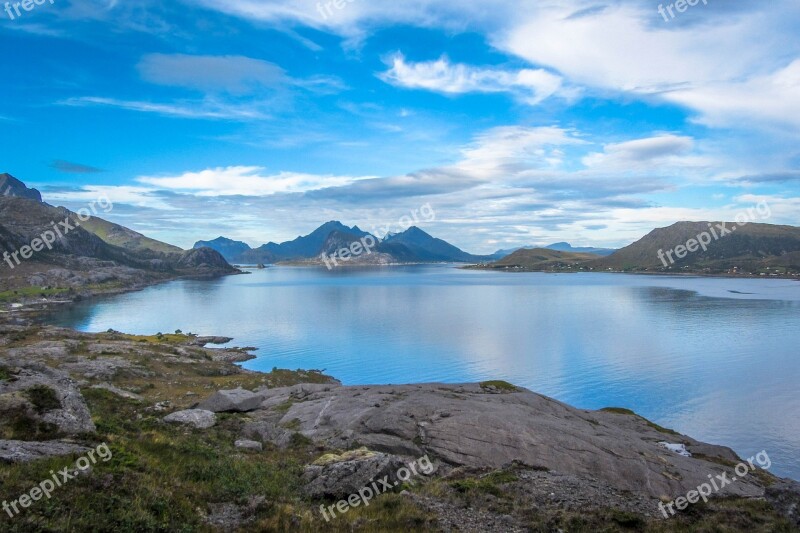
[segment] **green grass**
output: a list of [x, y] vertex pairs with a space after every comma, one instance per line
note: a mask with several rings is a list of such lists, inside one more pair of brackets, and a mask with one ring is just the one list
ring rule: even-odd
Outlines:
[[480, 383], [481, 388], [486, 389], [493, 387], [503, 392], [518, 392], [519, 388], [505, 381], [499, 380], [494, 380], [492, 381], [485, 381]]
[[473, 491], [487, 493], [497, 497], [504, 497], [505, 493], [502, 489], [502, 485], [517, 481], [518, 477], [512, 472], [505, 471], [501, 471], [492, 472], [479, 478], [472, 478], [459, 480], [451, 482], [450, 486], [460, 493], [469, 493]]
[[12, 377], [12, 373], [11, 375], [10, 370], [4, 367], [0, 366], [0, 381], [6, 381], [11, 379]]
[[37, 385], [24, 391], [24, 396], [30, 401], [37, 413], [42, 414], [52, 410], [59, 409], [62, 407], [61, 403], [56, 393], [52, 388], [42, 385]]
[[675, 436], [681, 436], [681, 434], [671, 429], [663, 427], [637, 414], [633, 411], [629, 409], [616, 407], [607, 407], [600, 409], [600, 411], [633, 416], [642, 420], [646, 425], [659, 432]]
[[25, 287], [6, 291], [0, 292], [0, 303], [12, 303], [31, 298], [36, 298], [40, 297], [45, 298], [64, 294], [70, 292], [70, 289], [66, 288], [56, 288], [44, 289], [36, 287]]

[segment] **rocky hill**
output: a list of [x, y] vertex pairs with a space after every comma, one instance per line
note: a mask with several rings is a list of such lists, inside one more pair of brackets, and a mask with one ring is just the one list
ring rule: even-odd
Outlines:
[[0, 263], [0, 302], [18, 298], [60, 295], [70, 297], [139, 287], [155, 282], [182, 276], [215, 276], [239, 272], [214, 251], [209, 249], [186, 251], [143, 236], [126, 228], [95, 217], [79, 215], [61, 207], [53, 207], [43, 202], [18, 180], [6, 180], [13, 185], [14, 194], [0, 197], [0, 253], [3, 257]]

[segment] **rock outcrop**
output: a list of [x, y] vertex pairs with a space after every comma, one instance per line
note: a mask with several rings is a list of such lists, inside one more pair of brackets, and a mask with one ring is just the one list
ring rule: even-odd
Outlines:
[[25, 462], [46, 458], [82, 453], [88, 451], [90, 448], [72, 443], [57, 441], [34, 442], [6, 440], [0, 440], [0, 462], [12, 463]]
[[[500, 383], [452, 385], [438, 384], [396, 386], [340, 387], [329, 385], [300, 385], [290, 388], [265, 391], [264, 409], [253, 414], [254, 421], [247, 426], [249, 433], [278, 444], [285, 443], [289, 434], [296, 432], [332, 448], [347, 449], [357, 445], [388, 454], [415, 458], [427, 455], [453, 467], [482, 467], [499, 468], [512, 462], [589, 479], [599, 479], [617, 489], [643, 493], [655, 498], [684, 495], [709, 479], [708, 475], [731, 469], [722, 465], [738, 459], [730, 449], [702, 443], [686, 436], [670, 433], [633, 414], [579, 410], [547, 397]], [[763, 496], [763, 487], [754, 479], [745, 478], [726, 487], [721, 493], [726, 495]], [[704, 458], [686, 457], [668, 450], [659, 444], [666, 440], [685, 445], [688, 450]]]

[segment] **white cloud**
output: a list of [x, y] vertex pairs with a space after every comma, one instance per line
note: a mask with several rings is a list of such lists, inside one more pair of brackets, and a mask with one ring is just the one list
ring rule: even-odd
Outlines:
[[163, 176], [159, 177], [145, 176], [137, 178], [138, 182], [165, 189], [187, 192], [201, 196], [229, 196], [233, 195], [256, 196], [267, 196], [279, 193], [293, 193], [347, 185], [368, 177], [359, 178], [343, 176], [317, 175], [289, 172], [283, 172], [273, 175], [261, 175], [265, 168], [253, 166], [231, 166], [207, 169], [199, 172], [187, 172], [177, 176]]
[[[481, 2], [459, 2], [439, 0], [405, 0], [401, 2], [374, 2], [356, 0], [326, 19], [317, 12], [317, 3], [304, 0], [184, 0], [250, 20], [274, 23], [299, 23], [359, 40], [377, 29], [394, 23], [459, 32], [472, 31], [484, 34], [494, 47], [545, 69], [548, 74], [562, 76], [565, 85], [616, 92], [640, 98], [654, 98], [688, 107], [699, 114], [701, 122], [714, 126], [738, 126], [742, 120], [752, 120], [757, 125], [800, 126], [796, 62], [800, 57], [800, 42], [795, 35], [800, 21], [800, 5], [794, 0], [771, 0], [767, 2], [736, 2], [729, 0], [720, 5], [697, 6], [670, 23], [664, 22], [655, 4], [618, 0], [600, 9], [592, 0], [562, 2], [535, 0], [485, 0]], [[453, 64], [436, 73], [435, 63], [416, 66], [400, 63], [406, 72], [398, 80], [439, 87], [458, 87], [458, 79], [451, 80]], [[539, 79], [527, 83], [545, 90], [548, 85]], [[532, 92], [534, 100], [544, 93]]]
[[424, 89], [447, 94], [462, 94], [474, 92], [488, 93], [509, 92], [527, 104], [535, 105], [556, 94], [562, 89], [561, 78], [543, 69], [532, 69], [510, 70], [497, 68], [481, 67], [452, 63], [445, 57], [435, 61], [414, 63], [408, 62], [402, 54], [397, 54], [391, 60], [391, 67], [385, 72], [381, 73], [379, 77], [388, 83], [407, 88]]

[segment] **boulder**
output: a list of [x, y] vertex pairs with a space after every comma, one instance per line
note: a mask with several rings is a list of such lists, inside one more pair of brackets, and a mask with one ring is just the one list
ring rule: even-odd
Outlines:
[[303, 479], [305, 483], [304, 491], [310, 498], [324, 498], [345, 499], [352, 494], [357, 494], [359, 490], [370, 486], [374, 481], [383, 480], [388, 476], [388, 483], [392, 488], [401, 484], [397, 476], [397, 471], [406, 465], [400, 457], [394, 455], [370, 451], [365, 448], [346, 452], [342, 455], [326, 454], [313, 463], [305, 468]]
[[201, 403], [198, 408], [203, 409], [217, 413], [222, 412], [247, 412], [255, 410], [259, 408], [264, 399], [263, 394], [258, 394], [239, 388], [240, 389], [219, 391]]
[[177, 411], [165, 417], [163, 421], [170, 423], [181, 424], [191, 426], [198, 429], [206, 429], [212, 427], [216, 424], [216, 415], [210, 411], [198, 409], [190, 409], [192, 410]]

